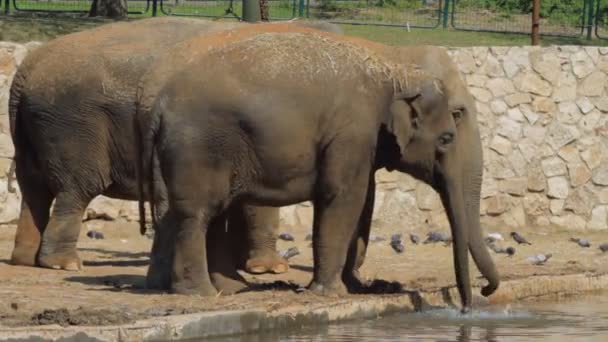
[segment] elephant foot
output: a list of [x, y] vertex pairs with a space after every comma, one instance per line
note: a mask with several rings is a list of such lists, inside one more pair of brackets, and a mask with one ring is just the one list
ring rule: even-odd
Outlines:
[[56, 269], [61, 269], [69, 271], [78, 271], [82, 269], [82, 263], [75, 250], [71, 252], [63, 253], [45, 254], [41, 253], [38, 258], [38, 264], [42, 267]]
[[199, 282], [191, 280], [182, 280], [182, 281], [174, 283], [172, 287], [172, 292], [176, 294], [189, 295], [212, 296], [217, 296], [218, 292], [209, 281], [205, 282]]
[[308, 288], [312, 292], [318, 295], [332, 297], [337, 297], [342, 296], [348, 293], [347, 289], [345, 285], [342, 281], [335, 281], [326, 285], [316, 281], [312, 281]]
[[281, 257], [274, 251], [267, 254], [253, 257], [247, 260], [245, 267], [245, 271], [251, 274], [257, 274], [270, 273], [279, 274], [287, 272], [289, 268], [289, 265], [287, 260]]
[[146, 289], [163, 290], [167, 290], [170, 288], [171, 280], [171, 269], [170, 265], [166, 265], [157, 262], [151, 261], [148, 271], [146, 275]]
[[237, 293], [247, 288], [248, 288], [248, 284], [244, 278], [237, 273], [233, 275], [227, 276], [223, 274], [219, 273], [210, 273], [212, 283], [219, 293], [223, 295], [229, 295]]
[[36, 255], [38, 251], [38, 246], [19, 245], [15, 245], [11, 257], [10, 262], [12, 265], [29, 266], [36, 266]]

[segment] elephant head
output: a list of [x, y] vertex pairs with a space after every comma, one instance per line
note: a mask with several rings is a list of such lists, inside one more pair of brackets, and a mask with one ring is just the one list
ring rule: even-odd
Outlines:
[[454, 63], [443, 49], [431, 47], [396, 48], [399, 63], [416, 63], [425, 71], [442, 81], [443, 87], [437, 87], [435, 83], [422, 85], [417, 92], [403, 97], [404, 101], [394, 101], [381, 135], [378, 152], [380, 166], [386, 167], [390, 171], [394, 169], [405, 172], [430, 185], [438, 192], [449, 219], [453, 241], [453, 252], [457, 287], [460, 293], [463, 313], [471, 309], [472, 297], [468, 265], [468, 252], [470, 251], [477, 267], [489, 283], [480, 291], [485, 297], [490, 295], [499, 287], [499, 275], [488, 251], [483, 242], [479, 218], [479, 210], [483, 165], [481, 141], [477, 123], [475, 102], [462, 81]]

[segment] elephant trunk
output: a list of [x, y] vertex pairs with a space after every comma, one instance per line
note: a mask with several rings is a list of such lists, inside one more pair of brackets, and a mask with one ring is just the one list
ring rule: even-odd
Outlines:
[[491, 295], [499, 286], [499, 276], [491, 257], [484, 243], [479, 220], [480, 215], [479, 210], [483, 163], [480, 139], [478, 133], [462, 136], [458, 147], [465, 147], [445, 156], [443, 167], [445, 171], [441, 182], [442, 186], [438, 189], [449, 219], [452, 233], [454, 260], [457, 286], [461, 297], [463, 313], [470, 310], [472, 298], [468, 266], [468, 252], [470, 251], [474, 261], [481, 274], [487, 279], [488, 283], [481, 291], [482, 295], [487, 296]]
[[461, 299], [462, 309], [462, 313], [470, 311], [472, 302], [472, 293], [470, 284], [468, 254], [468, 245], [469, 235], [466, 230], [467, 224], [467, 215], [464, 209], [462, 183], [449, 178], [446, 178], [440, 191], [441, 198], [447, 214], [450, 224], [453, 242], [453, 253], [456, 281], [457, 286]]

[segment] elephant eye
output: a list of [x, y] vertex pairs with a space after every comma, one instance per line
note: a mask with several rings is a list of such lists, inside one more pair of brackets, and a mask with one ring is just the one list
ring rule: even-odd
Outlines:
[[461, 108], [457, 109], [452, 112], [452, 116], [456, 124], [458, 124], [464, 115], [464, 108]]

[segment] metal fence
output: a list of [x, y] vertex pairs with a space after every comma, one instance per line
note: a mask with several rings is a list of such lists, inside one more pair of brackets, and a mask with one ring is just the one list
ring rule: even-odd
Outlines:
[[[531, 30], [531, 20], [532, 0], [268, 0], [270, 20], [283, 20], [302, 16], [342, 24], [393, 26], [431, 29], [440, 27], [458, 30], [529, 34]], [[590, 40], [595, 26], [595, 36], [608, 39], [608, 0], [542, 0], [540, 31], [542, 35], [566, 36], [573, 37], [586, 33]], [[242, 14], [242, 0], [128, 0], [129, 15], [166, 15], [240, 18]], [[90, 9], [92, 0], [0, 0], [0, 8], [16, 12], [87, 13]]]
[[[238, 0], [229, 1], [225, 0], [160, 0], [160, 12], [165, 15], [188, 16], [217, 17], [229, 17], [240, 18], [242, 15], [242, 1]], [[268, 0], [269, 8], [269, 15], [271, 20], [290, 19], [298, 16], [298, 8], [299, 0]]]

